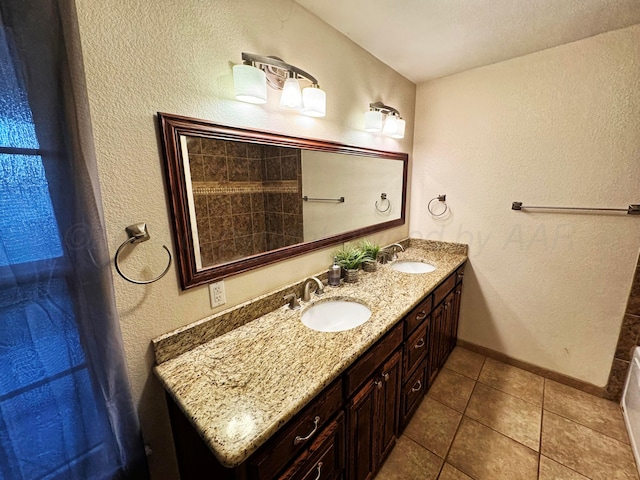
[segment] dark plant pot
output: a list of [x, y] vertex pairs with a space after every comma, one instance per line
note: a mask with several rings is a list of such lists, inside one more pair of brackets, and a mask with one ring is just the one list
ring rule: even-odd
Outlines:
[[357, 282], [358, 278], [358, 270], [356, 269], [345, 269], [344, 272], [344, 281], [347, 283], [353, 283]]
[[368, 260], [364, 262], [363, 261], [362, 267], [364, 271], [369, 272], [374, 272], [376, 271], [378, 267], [378, 263], [374, 260]]

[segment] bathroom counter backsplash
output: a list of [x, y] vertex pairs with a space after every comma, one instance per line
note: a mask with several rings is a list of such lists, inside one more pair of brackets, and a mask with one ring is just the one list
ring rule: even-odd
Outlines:
[[[398, 260], [423, 260], [437, 267], [434, 272], [416, 275], [393, 271], [390, 264], [379, 265], [377, 272], [362, 272], [356, 284], [344, 284], [338, 288], [325, 287], [325, 294], [301, 305], [303, 310], [289, 310], [282, 297], [288, 293], [300, 294], [301, 282], [286, 287], [157, 338], [153, 342], [157, 362], [156, 375], [221, 463], [229, 467], [238, 466], [390, 329], [428, 293], [467, 259], [467, 245], [413, 239], [401, 242], [407, 251], [398, 253]], [[301, 323], [301, 312], [313, 301], [335, 297], [351, 298], [367, 304], [372, 313], [370, 319], [361, 326], [348, 331], [327, 333], [312, 330]]]

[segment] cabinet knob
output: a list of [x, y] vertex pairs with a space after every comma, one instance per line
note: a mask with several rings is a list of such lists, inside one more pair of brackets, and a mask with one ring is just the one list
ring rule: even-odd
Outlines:
[[382, 381], [375, 381], [374, 383], [378, 389], [382, 388]]
[[318, 429], [320, 419], [319, 415], [314, 418], [314, 427], [312, 431], [307, 435], [303, 437], [299, 436], [296, 436], [294, 440], [294, 445], [298, 445], [308, 440], [315, 434]]
[[389, 378], [389, 373], [384, 373], [383, 376], [384, 381], [387, 382], [388, 382]]
[[419, 340], [414, 346], [415, 349], [419, 349], [425, 346], [425, 342], [426, 343], [424, 338], [425, 337], [419, 339]]
[[422, 384], [420, 380], [418, 380], [411, 389], [412, 392], [417, 392], [422, 389]]
[[443, 306], [444, 310], [448, 310], [449, 305], [448, 304], [444, 304]]

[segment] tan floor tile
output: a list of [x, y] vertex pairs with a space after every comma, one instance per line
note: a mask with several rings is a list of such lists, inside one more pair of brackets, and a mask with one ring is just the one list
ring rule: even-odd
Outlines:
[[437, 480], [473, 480], [473, 479], [454, 467], [447, 463], [445, 463], [439, 476]]
[[560, 415], [625, 443], [629, 443], [629, 440], [620, 407], [617, 403], [591, 395], [576, 389], [550, 380], [545, 380], [544, 409]]
[[538, 471], [538, 456], [536, 452], [524, 446], [465, 416], [462, 420], [446, 461], [476, 480], [536, 480]]
[[539, 480], [589, 480], [588, 478], [542, 455], [540, 459]]
[[529, 372], [521, 369], [495, 360], [487, 357], [478, 379], [478, 381], [494, 388], [522, 399], [536, 405], [542, 405], [544, 382], [544, 378]]
[[451, 353], [445, 365], [445, 367], [475, 380], [477, 379], [485, 359], [484, 356], [458, 346]]
[[414, 442], [403, 434], [397, 441], [393, 450], [376, 477], [376, 480], [435, 480], [438, 476], [443, 460]]
[[438, 374], [427, 395], [456, 410], [463, 413], [473, 390], [475, 382], [470, 378], [447, 368], [443, 368]]
[[632, 455], [630, 446], [612, 438], [550, 412], [544, 410], [543, 417], [541, 453], [546, 456], [594, 480], [605, 480], [638, 479], [635, 463]]
[[519, 442], [536, 451], [539, 451], [540, 429], [542, 411], [540, 407], [508, 394], [479, 383], [474, 390], [466, 410], [465, 415]]
[[444, 459], [455, 435], [457, 428], [462, 416], [462, 414], [426, 396], [420, 405], [406, 429], [404, 434], [422, 446]]

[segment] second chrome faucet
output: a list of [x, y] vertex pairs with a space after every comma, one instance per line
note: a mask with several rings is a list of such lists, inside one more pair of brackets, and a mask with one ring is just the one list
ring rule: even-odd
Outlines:
[[303, 290], [302, 301], [308, 302], [311, 298], [311, 296], [313, 285], [315, 285], [315, 291], [316, 295], [321, 296], [324, 292], [324, 286], [322, 282], [317, 277], [313, 276], [304, 280], [303, 286]]

